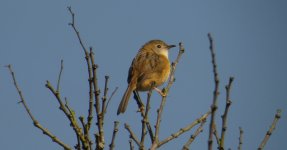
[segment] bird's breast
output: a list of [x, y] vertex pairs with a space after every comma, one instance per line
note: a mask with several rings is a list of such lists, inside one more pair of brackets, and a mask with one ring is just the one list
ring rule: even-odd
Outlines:
[[161, 55], [162, 56], [154, 57], [157, 60], [150, 60], [149, 62], [151, 67], [149, 67], [149, 70], [145, 70], [145, 72], [142, 72], [142, 76], [139, 78], [137, 86], [137, 90], [141, 91], [145, 91], [150, 90], [151, 86], [154, 82], [155, 85], [153, 86], [157, 87], [161, 85], [168, 79], [170, 72], [170, 63], [168, 59], [165, 56]]

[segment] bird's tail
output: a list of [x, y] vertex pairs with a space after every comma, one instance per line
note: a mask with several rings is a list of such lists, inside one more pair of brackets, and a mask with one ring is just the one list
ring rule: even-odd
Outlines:
[[127, 107], [131, 94], [132, 93], [134, 89], [129, 85], [126, 90], [119, 105], [117, 112], [117, 115], [121, 114], [119, 113], [124, 113]]

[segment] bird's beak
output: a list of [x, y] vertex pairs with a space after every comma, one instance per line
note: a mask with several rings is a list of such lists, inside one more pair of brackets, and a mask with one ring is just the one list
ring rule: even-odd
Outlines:
[[168, 45], [167, 48], [169, 49], [177, 46], [175, 45]]

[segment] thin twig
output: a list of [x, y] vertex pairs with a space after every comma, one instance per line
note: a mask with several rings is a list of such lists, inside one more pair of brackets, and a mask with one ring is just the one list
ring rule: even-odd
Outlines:
[[88, 73], [89, 89], [89, 106], [87, 120], [87, 124], [85, 125], [85, 129], [86, 127], [89, 132], [92, 123], [93, 117], [93, 107], [94, 103], [93, 98], [94, 100], [93, 93], [93, 89], [94, 91], [93, 84], [92, 70], [91, 66], [89, 53], [85, 51], [85, 57], [88, 69]]
[[[145, 118], [144, 121], [147, 128], [148, 132], [150, 136], [151, 141], [153, 144], [154, 138], [154, 134], [152, 130], [152, 127], [151, 127], [148, 115], [145, 115], [145, 111], [143, 111], [149, 109], [150, 106], [146, 106], [146, 109], [144, 109], [144, 105], [142, 101], [138, 92], [139, 91], [133, 91], [134, 97], [132, 97], [136, 100], [138, 107], [138, 112], [140, 112], [142, 118]], [[143, 127], [142, 129], [144, 129]]]
[[72, 114], [72, 119], [73, 117], [76, 118], [75, 111], [71, 109], [68, 103], [68, 101], [66, 97], [64, 98], [65, 100], [65, 106], [68, 111], [71, 116]]
[[105, 111], [106, 105], [107, 95], [109, 87], [108, 89], [108, 86], [109, 76], [106, 75], [105, 77], [105, 81], [104, 94], [102, 98], [102, 113], [101, 111], [103, 122], [104, 120], [105, 115], [106, 109]]
[[[85, 57], [88, 69], [89, 83], [89, 107], [88, 111], [87, 122], [85, 126], [86, 130], [89, 131], [90, 129], [93, 117], [93, 92], [94, 88], [92, 83], [93, 83], [92, 66], [90, 60], [90, 55], [82, 40], [79, 32], [77, 28], [76, 29], [75, 20], [75, 15], [71, 8], [72, 7], [68, 7], [68, 11], [69, 11], [72, 17], [72, 21], [69, 24], [73, 29], [77, 36], [79, 42], [85, 54]], [[88, 131], [85, 136], [90, 136]]]
[[[151, 143], [153, 143], [154, 139], [154, 134], [152, 130], [152, 127], [151, 127], [148, 115], [146, 115], [147, 109], [149, 112], [150, 106], [149, 107], [150, 103], [149, 100], [151, 95], [149, 96], [148, 94], [147, 102], [148, 100], [147, 105], [145, 110], [144, 108], [144, 104], [142, 102], [138, 92], [136, 91], [134, 91], [134, 98], [137, 102], [139, 110], [138, 112], [140, 112], [142, 118], [144, 118], [144, 122], [147, 128], [148, 132], [150, 136]], [[142, 126], [142, 129], [146, 128]], [[146, 132], [141, 132], [144, 133]]]
[[142, 130], [141, 137], [140, 150], [146, 149], [144, 147], [145, 137], [146, 133], [147, 135], [146, 130], [146, 122], [148, 121], [147, 118], [148, 120], [148, 115], [150, 108], [150, 101], [152, 93], [152, 90], [149, 90], [148, 95], [147, 93], [148, 97], [147, 95], [147, 101], [146, 106], [145, 113], [142, 118]]
[[84, 117], [82, 116], [80, 116], [79, 119], [82, 125], [84, 132], [85, 136], [87, 131], [85, 127]]
[[51, 85], [49, 81], [47, 81], [46, 86], [54, 95], [58, 102], [60, 106], [59, 109], [63, 111], [66, 116], [69, 120], [71, 124], [71, 126], [74, 130], [77, 136], [79, 136], [80, 139], [83, 145], [83, 149], [89, 149], [89, 142], [91, 141], [87, 141], [87, 140], [84, 135], [81, 128], [79, 126], [76, 120], [76, 118], [74, 113], [68, 106], [66, 102], [66, 106], [63, 102], [60, 96], [60, 93], [56, 91], [55, 90]]
[[115, 144], [115, 141], [116, 135], [118, 131], [118, 127], [119, 123], [118, 121], [114, 121], [114, 128], [112, 138], [111, 144], [109, 145], [110, 149], [111, 150], [113, 150], [115, 146], [114, 142]]
[[75, 15], [71, 8], [72, 7], [68, 7], [68, 11], [69, 11], [72, 17], [72, 22], [68, 24], [71, 25], [75, 32], [77, 36], [79, 41], [82, 48], [85, 52], [88, 52], [85, 46], [82, 41], [80, 34], [75, 25]]
[[151, 106], [146, 106], [146, 109], [144, 109], [144, 105], [142, 101], [138, 92], [139, 91], [133, 91], [134, 95], [134, 99], [135, 99], [138, 105], [138, 112], [140, 112], [142, 118], [145, 118], [144, 121], [148, 131], [150, 138], [152, 144], [154, 141], [154, 134], [151, 126], [150, 123], [148, 115], [145, 115], [145, 112], [147, 111], [143, 111], [149, 109], [150, 107]]
[[219, 80], [217, 68], [215, 53], [213, 39], [210, 33], [208, 33], [208, 37], [210, 44], [210, 49], [212, 61], [213, 71], [215, 86], [213, 94], [213, 99], [211, 107], [211, 117], [209, 129], [208, 147], [208, 150], [212, 150], [213, 138], [213, 134], [215, 119], [216, 112], [218, 105], [217, 107], [217, 103], [219, 92]]
[[20, 102], [24, 107], [29, 116], [32, 121], [34, 126], [41, 130], [43, 133], [44, 134], [48, 136], [52, 141], [56, 143], [62, 147], [66, 150], [72, 150], [72, 148], [63, 142], [59, 139], [47, 129], [42, 126], [34, 117], [25, 101], [24, 96], [23, 96], [21, 91], [17, 83], [14, 72], [13, 71], [11, 65], [8, 65], [7, 67], [9, 70], [13, 80], [14, 85], [19, 95], [21, 100]]
[[154, 140], [154, 134], [151, 126], [150, 123], [148, 116], [147, 115], [146, 119], [145, 123], [146, 122], [147, 129], [150, 136], [151, 141], [153, 144]]
[[[147, 130], [149, 134], [151, 142], [152, 144], [154, 141], [154, 135], [149, 119], [148, 114], [147, 112], [144, 116], [145, 119], [144, 120], [145, 124], [147, 128]], [[150, 102], [148, 102], [146, 108], [146, 113], [148, 108], [149, 110], [150, 108]]]
[[268, 141], [272, 133], [275, 129], [277, 123], [281, 117], [281, 114], [282, 110], [280, 109], [278, 109], [276, 113], [273, 121], [270, 127], [261, 143], [258, 148], [258, 150], [262, 150]]
[[[171, 65], [171, 70], [169, 79], [168, 84], [163, 90], [163, 91], [167, 96], [169, 91], [169, 90], [173, 83], [174, 83], [175, 79], [174, 75], [175, 73], [176, 67], [181, 57], [184, 52], [185, 51], [182, 43], [179, 43], [179, 51], [176, 59]], [[155, 137], [151, 147], [151, 150], [155, 150], [158, 146], [159, 138], [159, 133], [161, 118], [163, 110], [166, 100], [166, 96], [163, 96], [162, 99], [159, 109], [157, 110], [158, 116], [157, 114], [157, 119], [155, 127]]]
[[100, 99], [100, 91], [98, 86], [97, 71], [98, 66], [99, 65], [95, 64], [94, 58], [94, 54], [91, 46], [90, 48], [90, 59], [92, 66], [93, 80], [94, 94], [95, 100], [95, 104], [94, 106], [96, 110], [97, 118], [97, 122], [96, 124], [98, 128], [98, 132], [100, 132], [96, 135], [100, 136], [96, 139], [98, 139], [97, 148], [99, 150], [103, 150], [105, 145], [104, 135], [104, 131], [103, 124], [104, 126], [103, 116], [103, 112], [99, 109], [101, 108]]
[[209, 111], [203, 115], [199, 118], [192, 122], [192, 123], [185, 127], [180, 129], [178, 132], [171, 134], [171, 135], [160, 142], [158, 144], [158, 148], [164, 144], [165, 144], [170, 141], [178, 137], [182, 134], [190, 130], [195, 126], [198, 124], [199, 124], [206, 121], [207, 117], [209, 116], [211, 112]]
[[[99, 115], [101, 113], [100, 108], [100, 99], [99, 94], [100, 96], [100, 91], [98, 87], [98, 82], [97, 75], [96, 71], [98, 67], [99, 66], [95, 64], [94, 58], [94, 54], [92, 50], [92, 48], [90, 48], [90, 58], [92, 66], [93, 79], [94, 93], [96, 99], [94, 100], [96, 101], [95, 106], [97, 115]], [[100, 119], [100, 117], [97, 118]], [[99, 119], [98, 122], [99, 124]]]
[[63, 69], [63, 60], [61, 60], [61, 65], [59, 75], [58, 77], [57, 88], [58, 93], [60, 89], [60, 81]]
[[[92, 144], [91, 140], [89, 136], [89, 133], [87, 132], [89, 132], [86, 127], [85, 125], [86, 125], [84, 121], [84, 117], [82, 116], [80, 116], [79, 119], [83, 127], [85, 139], [86, 137], [87, 141], [91, 141], [89, 143], [89, 147], [92, 148]], [[76, 144], [78, 145], [81, 143]]]
[[205, 124], [206, 120], [205, 118], [204, 122], [203, 120], [200, 125], [197, 129], [193, 135], [191, 135], [189, 139], [185, 144], [182, 149], [183, 150], [189, 150], [189, 148], [191, 144], [199, 134], [200, 133], [203, 131], [203, 125]]
[[134, 150], [134, 146], [132, 140], [132, 139], [129, 140], [130, 150]]
[[107, 102], [106, 106], [104, 110], [104, 113], [106, 113], [106, 111], [111, 100], [117, 91], [118, 89], [118, 87], [116, 87], [114, 91], [112, 93], [110, 97]]
[[217, 143], [218, 147], [220, 144], [220, 140], [219, 135], [217, 131], [216, 123], [214, 123], [213, 128], [213, 134]]
[[[93, 144], [90, 137], [88, 132], [90, 131], [86, 128], [86, 122], [85, 124], [84, 117], [82, 116], [80, 116], [79, 119], [83, 127], [84, 133], [84, 135], [87, 142], [88, 140], [89, 144], [89, 148], [93, 149], [92, 148], [92, 144]], [[80, 145], [80, 143], [77, 144]]]
[[125, 123], [125, 125], [124, 125], [126, 130], [130, 133], [130, 138], [135, 141], [135, 142], [140, 148], [140, 142], [136, 136], [131, 129], [129, 125]]
[[232, 83], [234, 79], [235, 78], [231, 77], [230, 76], [228, 85], [225, 86], [226, 92], [226, 101], [224, 114], [222, 116], [222, 126], [221, 135], [219, 148], [220, 150], [224, 150], [225, 148], [224, 144], [225, 140], [225, 135], [227, 128], [227, 117], [230, 106], [232, 102], [230, 98], [230, 92], [232, 84]]
[[239, 138], [238, 150], [241, 150], [242, 149], [243, 139], [243, 130], [240, 126], [239, 128], [240, 133]]
[[76, 148], [74, 149], [81, 150], [81, 142], [79, 137], [77, 135], [77, 143], [74, 147]]

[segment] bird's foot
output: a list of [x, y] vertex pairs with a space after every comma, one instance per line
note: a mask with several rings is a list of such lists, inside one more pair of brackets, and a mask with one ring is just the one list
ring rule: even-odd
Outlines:
[[155, 87], [154, 90], [156, 90], [162, 97], [166, 97], [167, 95], [167, 94], [164, 89], [162, 90], [159, 89]]

